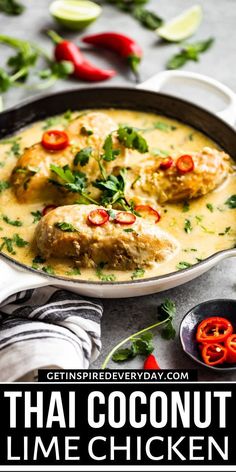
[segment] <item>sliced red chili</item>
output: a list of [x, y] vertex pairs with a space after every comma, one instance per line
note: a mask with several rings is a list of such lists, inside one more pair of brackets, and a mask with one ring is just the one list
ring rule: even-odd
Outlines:
[[152, 354], [150, 354], [145, 360], [143, 368], [145, 369], [143, 370], [160, 370], [160, 367], [154, 355]]
[[225, 346], [227, 349], [227, 362], [232, 363], [236, 363], [236, 334], [232, 334], [227, 338], [225, 342]]
[[48, 150], [55, 151], [62, 150], [66, 148], [69, 144], [69, 138], [66, 132], [57, 130], [47, 130], [43, 135], [41, 143], [44, 148]]
[[133, 225], [136, 220], [136, 216], [132, 213], [127, 212], [123, 211], [118, 213], [117, 212], [114, 222], [117, 223], [125, 225]]
[[56, 207], [57, 209], [57, 206], [52, 204], [53, 205], [49, 205], [45, 206], [43, 210], [42, 211], [42, 216], [44, 216], [50, 212], [51, 211], [55, 209]]
[[166, 170], [170, 168], [170, 166], [171, 168], [174, 162], [172, 158], [171, 157], [167, 157], [163, 159], [160, 164], [160, 169], [162, 170]]
[[89, 213], [87, 218], [89, 223], [95, 226], [100, 226], [106, 223], [109, 219], [109, 215], [106, 210], [102, 209], [95, 209]]
[[160, 213], [156, 210], [151, 207], [152, 206], [144, 205], [136, 205], [135, 207], [135, 211], [141, 215], [142, 217], [154, 220], [155, 223], [159, 222], [161, 217]]
[[221, 364], [227, 361], [227, 348], [224, 346], [218, 343], [214, 343], [212, 344], [206, 344], [203, 346], [202, 353], [201, 353], [203, 361], [208, 365], [212, 366]]
[[198, 326], [196, 336], [197, 341], [201, 343], [207, 343], [224, 342], [227, 338], [227, 337], [231, 335], [233, 331], [233, 327], [231, 323], [226, 319], [222, 317], [210, 317], [203, 320]]
[[176, 163], [176, 166], [178, 170], [182, 173], [186, 173], [190, 172], [194, 170], [194, 162], [191, 156], [189, 155], [181, 155], [183, 156], [179, 157]]

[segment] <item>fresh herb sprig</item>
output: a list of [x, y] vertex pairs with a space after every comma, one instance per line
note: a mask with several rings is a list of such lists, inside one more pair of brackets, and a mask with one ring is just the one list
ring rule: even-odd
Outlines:
[[[117, 344], [110, 352], [107, 356], [100, 369], [106, 369], [107, 366], [111, 358], [116, 362], [121, 362], [133, 358], [138, 354], [147, 355], [153, 351], [152, 334], [148, 332], [155, 328], [159, 327], [163, 327], [161, 334], [163, 338], [167, 340], [174, 339], [176, 333], [173, 325], [173, 321], [175, 316], [176, 310], [175, 303], [169, 299], [166, 299], [160, 306], [158, 309], [158, 321], [155, 323], [129, 336]], [[131, 342], [131, 346], [127, 349], [123, 349], [123, 347], [127, 342]]]
[[124, 12], [129, 13], [138, 21], [145, 27], [151, 30], [155, 30], [163, 24], [163, 19], [155, 13], [151, 11], [144, 8], [144, 5], [148, 3], [149, 0], [106, 0], [107, 2], [112, 4]]
[[25, 8], [19, 1], [15, 0], [0, 0], [0, 11], [9, 15], [19, 15], [23, 12]]
[[6, 92], [10, 87], [16, 83], [21, 84], [25, 81], [29, 74], [31, 68], [35, 66], [39, 55], [37, 48], [28, 41], [11, 37], [6, 35], [0, 35], [0, 42], [11, 47], [16, 51], [16, 55], [10, 57], [7, 63], [11, 71], [11, 75], [4, 69], [0, 67], [0, 92]]
[[126, 176], [126, 169], [121, 169], [118, 176], [111, 174], [105, 179], [97, 180], [92, 185], [102, 191], [101, 202], [104, 206], [119, 204], [124, 210], [128, 210], [132, 211], [132, 205], [127, 200], [125, 196]]
[[167, 69], [176, 69], [180, 68], [185, 65], [188, 61], [195, 61], [195, 62], [199, 61], [199, 58], [200, 54], [205, 52], [212, 46], [214, 42], [214, 38], [209, 38], [209, 39], [192, 43], [183, 43], [180, 51], [175, 55], [171, 57], [167, 63]]
[[51, 165], [50, 168], [53, 173], [59, 178], [59, 180], [49, 179], [50, 182], [57, 186], [62, 187], [69, 191], [74, 193], [78, 193], [82, 196], [84, 200], [88, 201], [91, 203], [98, 204], [98, 202], [91, 198], [88, 193], [86, 189], [87, 185], [87, 178], [85, 174], [77, 171], [73, 172], [67, 165], [63, 167], [58, 166], [54, 165]]

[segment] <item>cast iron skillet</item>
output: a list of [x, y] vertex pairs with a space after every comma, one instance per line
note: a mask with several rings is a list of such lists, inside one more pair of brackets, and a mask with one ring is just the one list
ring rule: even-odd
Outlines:
[[[112, 87], [104, 88], [87, 88], [72, 90], [50, 95], [24, 103], [0, 114], [0, 139], [14, 133], [36, 121], [45, 119], [47, 117], [62, 113], [69, 109], [76, 110], [99, 108], [116, 108], [146, 111], [165, 115], [183, 122], [201, 131], [212, 139], [236, 160], [236, 134], [233, 128], [213, 114], [194, 104], [178, 98], [160, 93], [137, 89]], [[180, 285], [200, 275], [211, 268], [219, 261], [232, 256], [236, 256], [236, 248], [219, 252], [188, 269], [161, 276], [124, 282], [110, 282], [106, 283], [98, 281], [74, 280], [64, 277], [46, 275], [13, 260], [5, 254], [1, 254], [0, 263], [0, 302], [7, 296], [20, 290], [35, 287], [51, 284], [70, 288], [84, 295], [95, 297], [113, 298], [137, 296], [158, 292]]]

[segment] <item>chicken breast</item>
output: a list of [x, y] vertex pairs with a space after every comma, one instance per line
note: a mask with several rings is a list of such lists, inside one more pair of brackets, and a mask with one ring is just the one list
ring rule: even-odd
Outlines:
[[[24, 202], [42, 199], [42, 194], [45, 198], [52, 196], [51, 193], [56, 191], [49, 182], [51, 175], [50, 166], [53, 164], [62, 167], [66, 165], [72, 166], [76, 153], [82, 149], [89, 146], [93, 148], [95, 153], [100, 152], [107, 135], [117, 128], [116, 123], [106, 114], [93, 112], [84, 115], [73, 120], [66, 131], [69, 135], [70, 145], [65, 149], [61, 151], [48, 151], [39, 143], [27, 148], [19, 159], [16, 166], [13, 170], [11, 180], [18, 200]], [[89, 180], [91, 178], [96, 179], [100, 173], [99, 167], [96, 159], [91, 158], [86, 166], [77, 165], [75, 170], [81, 170], [86, 173]]]
[[[127, 225], [115, 223], [114, 219], [111, 219], [101, 226], [95, 226], [88, 222], [88, 214], [99, 207], [93, 205], [69, 205], [67, 206], [59, 207], [49, 213], [41, 219], [36, 229], [36, 242], [40, 253], [44, 258], [55, 257], [62, 257], [67, 256], [73, 258], [78, 265], [82, 267], [95, 267], [102, 263], [108, 268], [123, 270], [133, 269], [138, 267], [151, 266], [156, 262], [162, 262], [170, 258], [178, 249], [178, 242], [170, 235], [160, 229], [157, 224], [151, 224], [143, 218], [137, 217], [132, 227]], [[134, 231], [124, 231], [129, 228]], [[62, 225], [62, 223], [67, 223], [67, 225]], [[114, 211], [115, 216], [118, 212]]]
[[143, 196], [147, 194], [154, 198], [160, 203], [167, 202], [177, 202], [202, 196], [212, 191], [226, 179], [229, 171], [229, 156], [223, 152], [216, 149], [205, 147], [202, 151], [193, 153], [187, 153], [192, 157], [194, 164], [194, 169], [186, 173], [181, 173], [175, 165], [177, 160], [180, 156], [173, 157], [174, 163], [169, 169], [161, 170], [160, 166], [163, 159], [159, 158], [153, 159], [148, 159], [139, 167], [131, 169], [133, 173], [131, 182], [138, 178], [133, 190], [131, 186], [128, 188], [127, 197], [131, 198], [137, 196]]
[[24, 202], [42, 200], [42, 197], [46, 199], [53, 196], [53, 192], [57, 190], [49, 181], [51, 174], [50, 166], [53, 164], [62, 167], [73, 162], [73, 155], [70, 147], [62, 151], [53, 152], [47, 151], [39, 142], [24, 151], [23, 155], [18, 160], [17, 165], [13, 170], [11, 180], [16, 195], [19, 201]]
[[71, 122], [67, 128], [67, 131], [70, 136], [72, 142], [76, 145], [78, 144], [81, 149], [87, 146], [95, 147], [97, 150], [101, 150], [107, 135], [111, 133], [117, 129], [117, 125], [114, 120], [107, 115], [103, 113], [99, 112], [92, 112], [86, 113], [80, 115]]

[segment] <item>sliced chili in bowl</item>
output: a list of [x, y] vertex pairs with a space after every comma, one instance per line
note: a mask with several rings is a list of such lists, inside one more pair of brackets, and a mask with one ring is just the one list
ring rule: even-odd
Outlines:
[[225, 346], [227, 349], [227, 362], [232, 363], [236, 363], [236, 334], [232, 334], [227, 338], [225, 342]]
[[227, 359], [227, 348], [224, 346], [220, 344], [215, 342], [216, 343], [209, 344], [205, 344], [203, 347], [201, 354], [204, 363], [210, 366], [214, 366], [216, 365], [223, 364]]
[[183, 156], [179, 157], [176, 163], [176, 168], [177, 166], [178, 171], [184, 174], [190, 172], [194, 170], [194, 163], [193, 158], [189, 155], [181, 155]]
[[227, 337], [231, 335], [233, 331], [233, 327], [231, 323], [226, 319], [222, 317], [210, 317], [203, 320], [198, 326], [196, 336], [196, 340], [200, 343], [215, 343], [224, 342], [227, 338]]
[[101, 226], [105, 224], [109, 219], [109, 215], [107, 211], [103, 209], [97, 209], [93, 210], [88, 214], [87, 219], [89, 223], [95, 226]]
[[154, 220], [155, 223], [159, 222], [161, 218], [161, 216], [159, 212], [151, 207], [152, 206], [144, 205], [136, 205], [135, 207], [135, 211], [143, 217], [146, 218]]
[[69, 138], [66, 132], [57, 130], [47, 130], [43, 135], [41, 143], [44, 148], [51, 151], [57, 151], [65, 149], [69, 144]]

